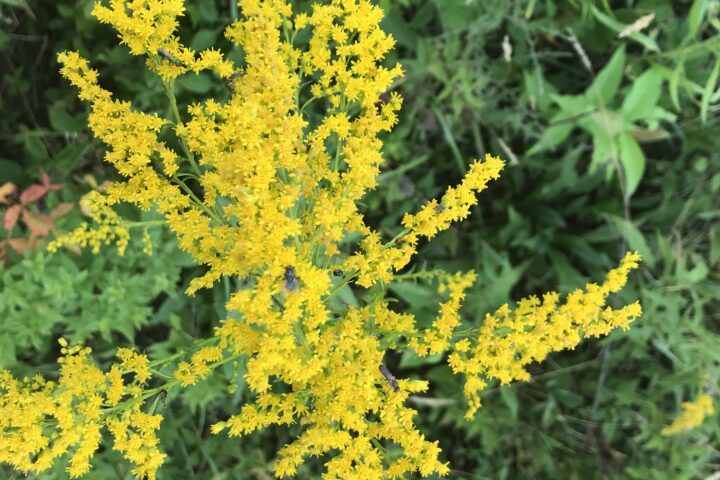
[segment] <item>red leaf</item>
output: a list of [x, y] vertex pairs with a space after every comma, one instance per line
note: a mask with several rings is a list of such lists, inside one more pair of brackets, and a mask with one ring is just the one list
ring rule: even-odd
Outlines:
[[10, 231], [16, 224], [21, 212], [21, 205], [15, 205], [7, 209], [4, 217], [3, 226], [6, 230]]
[[0, 204], [4, 204], [8, 203], [7, 197], [13, 194], [16, 190], [16, 185], [11, 182], [5, 182], [0, 188]]
[[49, 216], [38, 214], [27, 210], [23, 210], [23, 220], [32, 235], [39, 236], [46, 236], [55, 226], [52, 220]]
[[74, 208], [75, 204], [72, 202], [62, 202], [55, 207], [49, 214], [49, 217], [54, 221], [66, 215]]
[[51, 179], [42, 168], [40, 169], [41, 173], [41, 177], [42, 185], [47, 188], [47, 191], [52, 191], [59, 190], [63, 188], [63, 184], [53, 184], [51, 183]]
[[32, 184], [20, 194], [20, 202], [24, 205], [34, 202], [38, 200], [44, 196], [49, 190], [48, 186], [40, 184]]
[[33, 249], [33, 246], [30, 240], [26, 238], [14, 238], [8, 240], [8, 243], [12, 249], [16, 251], [20, 255], [24, 256], [25, 251], [28, 249]]

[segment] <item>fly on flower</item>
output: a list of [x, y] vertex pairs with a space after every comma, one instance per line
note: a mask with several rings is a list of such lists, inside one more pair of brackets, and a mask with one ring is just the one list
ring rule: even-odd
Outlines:
[[167, 50], [160, 48], [157, 50], [157, 54], [164, 58], [172, 63], [177, 66], [183, 66], [183, 63], [179, 60], [170, 54]]
[[286, 290], [291, 291], [295, 291], [299, 287], [298, 278], [296, 274], [295, 268], [292, 266], [288, 266], [285, 271], [284, 278], [284, 286]]
[[226, 88], [232, 97], [235, 94], [237, 89], [236, 82], [241, 76], [241, 73], [237, 72], [230, 75], [232, 76], [227, 77], [224, 81]]
[[397, 380], [393, 374], [389, 370], [385, 364], [381, 364], [379, 368], [381, 373], [389, 383], [392, 390], [396, 392], [399, 391], [399, 386]]

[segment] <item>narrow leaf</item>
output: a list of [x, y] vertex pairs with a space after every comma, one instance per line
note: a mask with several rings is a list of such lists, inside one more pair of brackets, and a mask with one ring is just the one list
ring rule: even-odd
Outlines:
[[21, 212], [21, 205], [14, 205], [9, 208], [6, 212], [4, 217], [3, 226], [5, 230], [10, 231], [16, 224]]
[[663, 79], [662, 75], [657, 71], [653, 69], [649, 69], [636, 79], [630, 91], [624, 100], [622, 106], [621, 111], [627, 121], [632, 122], [644, 119], [650, 115], [658, 101], [661, 95]]
[[46, 185], [38, 184], [32, 184], [21, 193], [20, 198], [20, 202], [24, 205], [34, 202], [38, 200], [44, 196], [49, 190]]
[[62, 202], [55, 207], [49, 214], [49, 218], [55, 221], [60, 218], [66, 215], [73, 209], [75, 204], [72, 202]]
[[545, 129], [542, 136], [537, 143], [530, 148], [526, 153], [532, 155], [557, 146], [568, 138], [575, 124], [569, 122], [556, 125], [552, 125]]
[[709, 4], [708, 0], [695, 0], [690, 8], [687, 19], [689, 31], [692, 37], [696, 37], [697, 34], [704, 20]]
[[586, 94], [587, 101], [600, 106], [606, 105], [616, 94], [620, 86], [625, 65], [625, 50], [623, 45], [615, 51], [615, 52], [609, 61], [598, 74]]
[[720, 74], [720, 57], [717, 57], [713, 68], [703, 90], [701, 101], [701, 120], [703, 124], [707, 122], [710, 100], [713, 93]]
[[670, 98], [674, 108], [678, 112], [680, 112], [679, 93], [679, 84], [681, 79], [684, 75], [684, 58], [680, 58], [675, 68], [672, 72], [669, 83], [669, 88]]
[[608, 216], [608, 217], [620, 232], [627, 242], [630, 249], [638, 252], [641, 256], [644, 264], [652, 267], [655, 263], [655, 257], [644, 236], [635, 223], [626, 219], [613, 215]]
[[65, 186], [61, 184], [52, 184], [50, 176], [41, 168], [41, 179], [42, 185], [46, 187], [50, 191], [55, 191], [60, 190]]
[[628, 198], [633, 194], [640, 182], [645, 168], [645, 157], [637, 141], [633, 138], [631, 134], [627, 132], [622, 132], [618, 138], [620, 161], [623, 167], [625, 178], [625, 184], [626, 190], [625, 194]]

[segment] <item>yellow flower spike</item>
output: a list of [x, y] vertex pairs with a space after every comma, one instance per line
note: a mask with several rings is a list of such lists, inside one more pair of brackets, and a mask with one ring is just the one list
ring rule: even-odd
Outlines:
[[[3, 372], [0, 380], [0, 460], [24, 472], [44, 471], [67, 453], [72, 476], [86, 472], [102, 428], [109, 430], [115, 449], [134, 465], [133, 475], [153, 479], [164, 458], [156, 435], [163, 418], [143, 403], [174, 385], [194, 385], [218, 366], [241, 356], [245, 358], [247, 386], [254, 396], [240, 411], [213, 426], [211, 432], [239, 436], [273, 425], [302, 424], [303, 433], [279, 451], [274, 473], [293, 476], [306, 457], [325, 456], [325, 478], [398, 478], [409, 475], [445, 475], [449, 470], [436, 444], [419, 432], [413, 421], [415, 411], [406, 405], [409, 395], [426, 391], [428, 383], [396, 377], [384, 363], [385, 350], [414, 348], [419, 355], [449, 353], [448, 363], [454, 372], [464, 374], [469, 419], [480, 406], [479, 392], [489, 383], [528, 379], [526, 364], [544, 359], [551, 351], [575, 347], [583, 338], [604, 335], [617, 327], [626, 328], [642, 311], [637, 303], [614, 309], [606, 306], [607, 296], [622, 289], [640, 257], [630, 253], [602, 284], [590, 284], [561, 301], [556, 292], [521, 300], [514, 309], [503, 305], [477, 326], [462, 330], [459, 311], [476, 274], [472, 272], [440, 276], [440, 291], [446, 296], [432, 325], [417, 325], [413, 316], [393, 309], [384, 290], [410, 262], [421, 237], [430, 238], [468, 216], [480, 192], [500, 174], [505, 162], [491, 155], [470, 165], [464, 180], [401, 222], [405, 229], [389, 242], [366, 225], [359, 206], [365, 193], [375, 188], [383, 160], [381, 134], [394, 127], [402, 101], [397, 93], [384, 94], [402, 74], [401, 66], [383, 63], [395, 40], [381, 29], [382, 9], [368, 0], [332, 0], [316, 2], [310, 12], [293, 17], [291, 3], [280, 0], [239, 0], [241, 18], [226, 29], [225, 36], [245, 52], [245, 65], [234, 65], [216, 48], [197, 53], [179, 43], [176, 30], [185, 5], [179, 0], [136, 2], [113, 0], [97, 3], [93, 13], [103, 23], [113, 26], [133, 54], [147, 56], [146, 63], [164, 83], [171, 119], [138, 111], [100, 87], [97, 73], [74, 51], [58, 55], [63, 74], [91, 105], [90, 128], [108, 147], [105, 160], [116, 168], [122, 180], [88, 196], [83, 208], [95, 226], [84, 225], [52, 243], [51, 250], [72, 243], [97, 250], [106, 242], [127, 246], [130, 226], [112, 208], [121, 201], [161, 214], [180, 245], [207, 273], [189, 283], [188, 293], [211, 286], [222, 277], [234, 277], [242, 287], [231, 295], [226, 307], [231, 315], [216, 328], [214, 342], [177, 358], [173, 377], [165, 386], [149, 389], [150, 360], [128, 348], [117, 350], [118, 361], [104, 374], [91, 363], [89, 349], [63, 342], [58, 384], [35, 378], [22, 382]], [[175, 98], [178, 76], [209, 69], [228, 81], [228, 90], [221, 98], [210, 98], [180, 109]], [[350, 285], [373, 288], [356, 303], [347, 290]], [[295, 48], [295, 28], [308, 35], [307, 49]], [[390, 457], [383, 445], [389, 441], [400, 449]], [[177, 137], [166, 144], [158, 138], [161, 133]], [[358, 248], [345, 248], [352, 239]]]
[[662, 436], [668, 436], [675, 435], [684, 431], [693, 429], [701, 425], [706, 418], [714, 413], [712, 398], [706, 394], [701, 394], [693, 402], [684, 402], [682, 405], [682, 413], [669, 425], [663, 428], [661, 432]]
[[587, 284], [585, 289], [571, 292], [564, 303], [559, 305], [559, 295], [554, 292], [546, 293], [542, 299], [531, 297], [520, 300], [513, 311], [505, 304], [493, 314], [487, 314], [474, 343], [467, 338], [457, 345], [449, 359], [449, 363], [454, 372], [464, 374], [466, 379], [465, 391], [469, 406], [467, 417], [471, 419], [479, 405], [478, 391], [485, 387], [488, 381], [493, 379], [505, 384], [519, 380], [527, 380], [531, 377], [524, 367], [533, 362], [541, 362], [552, 352], [575, 348], [585, 337], [606, 335], [618, 327], [626, 329], [630, 323], [641, 315], [642, 311], [638, 302], [616, 309], [605, 307], [607, 295], [625, 285], [629, 272], [638, 267], [639, 255], [635, 252], [628, 252], [618, 268], [609, 271], [602, 286]]

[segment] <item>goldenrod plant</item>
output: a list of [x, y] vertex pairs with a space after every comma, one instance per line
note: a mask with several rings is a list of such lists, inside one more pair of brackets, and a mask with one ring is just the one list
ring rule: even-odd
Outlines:
[[661, 434], [665, 436], [675, 435], [679, 433], [699, 427], [707, 417], [711, 416], [714, 412], [713, 404], [711, 396], [705, 393], [701, 393], [695, 400], [682, 403], [682, 412], [675, 418], [671, 424], [662, 429]]
[[[553, 351], [573, 348], [586, 338], [604, 336], [617, 327], [625, 328], [642, 313], [638, 302], [615, 309], [607, 305], [608, 296], [622, 289], [640, 256], [629, 252], [600, 284], [591, 283], [562, 299], [554, 292], [502, 306], [477, 325], [462, 328], [460, 311], [466, 290], [477, 280], [474, 272], [407, 271], [418, 245], [468, 216], [478, 193], [499, 176], [505, 162], [490, 154], [470, 165], [463, 180], [414, 214], [407, 213], [395, 236], [387, 239], [365, 224], [359, 201], [376, 185], [383, 159], [379, 135], [392, 129], [402, 102], [398, 94], [384, 95], [402, 75], [401, 66], [382, 63], [395, 41], [379, 27], [384, 12], [367, 0], [335, 0], [316, 3], [309, 14], [293, 14], [291, 5], [281, 0], [240, 0], [241, 19], [226, 29], [226, 37], [245, 51], [243, 65], [233, 64], [219, 50], [194, 51], [181, 43], [175, 33], [185, 5], [179, 0], [114, 0], [96, 3], [93, 13], [100, 22], [112, 25], [132, 54], [142, 56], [164, 84], [172, 119], [135, 110], [130, 102], [113, 99], [87, 61], [74, 51], [60, 54], [62, 73], [91, 105], [90, 128], [109, 147], [105, 158], [124, 179], [85, 200], [95, 224], [87, 224], [50, 244], [50, 250], [77, 244], [97, 249], [114, 241], [122, 251], [129, 239], [128, 225], [113, 207], [123, 202], [159, 212], [181, 247], [207, 272], [190, 283], [189, 295], [226, 277], [237, 279], [238, 288], [227, 303], [228, 316], [216, 327], [214, 337], [197, 340], [191, 349], [155, 360], [128, 348], [117, 349], [117, 361], [106, 372], [96, 367], [89, 348], [62, 340], [59, 379], [15, 379], [8, 371], [0, 374], [0, 460], [25, 473], [41, 473], [65, 455], [70, 477], [86, 474], [106, 429], [116, 449], [132, 464], [135, 477], [154, 479], [165, 458], [157, 436], [163, 418], [154, 408], [169, 390], [195, 384], [223, 364], [244, 362], [246, 383], [255, 398], [227, 419], [212, 426], [212, 433], [238, 437], [272, 425], [299, 425], [301, 434], [279, 451], [273, 468], [277, 477], [292, 476], [309, 457], [322, 457], [326, 478], [402, 478], [411, 474], [447, 474], [452, 458], [416, 428], [407, 397], [429, 389], [425, 380], [397, 378], [383, 361], [387, 351], [414, 351], [417, 355], [444, 354], [454, 373], [464, 375], [468, 419], [480, 408], [480, 393], [490, 383], [530, 379], [526, 365], [543, 360]], [[411, 277], [437, 281], [445, 300], [434, 323], [426, 327], [390, 300], [387, 284]], [[175, 98], [176, 78], [206, 70], [212, 71], [230, 86], [227, 100], [201, 99], [181, 113]], [[363, 303], [357, 306], [332, 301], [349, 287], [366, 290]], [[154, 374], [170, 364], [173, 376]]]

